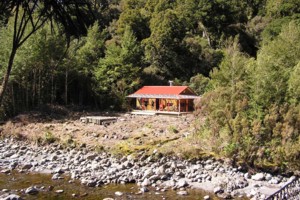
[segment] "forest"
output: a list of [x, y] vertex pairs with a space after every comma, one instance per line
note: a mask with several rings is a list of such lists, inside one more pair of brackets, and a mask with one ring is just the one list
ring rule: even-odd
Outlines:
[[[203, 151], [211, 152], [219, 157], [228, 157], [251, 166], [282, 169], [299, 167], [300, 153], [300, 0], [86, 0], [89, 5], [81, 16], [84, 21], [74, 35], [67, 23], [55, 23], [55, 20], [46, 20], [37, 28], [34, 23], [29, 23], [19, 32], [25, 34], [25, 40], [17, 45], [10, 75], [1, 105], [0, 115], [1, 119], [6, 119], [19, 113], [39, 108], [45, 105], [81, 106], [92, 109], [125, 111], [129, 110], [127, 96], [143, 85], [167, 85], [169, 80], [173, 80], [178, 85], [188, 85], [203, 97], [197, 103], [201, 109], [194, 112], [198, 119], [195, 137], [199, 138], [200, 146]], [[19, 24], [22, 28], [22, 21], [16, 22], [16, 15], [23, 16], [25, 8], [20, 8], [19, 12], [7, 11], [5, 5], [0, 5], [0, 77], [3, 82], [14, 44], [14, 31]], [[29, 21], [40, 20], [39, 15], [33, 14]], [[37, 1], [41, 6], [46, 6], [49, 1]], [[74, 13], [68, 13], [71, 19], [76, 18]]]

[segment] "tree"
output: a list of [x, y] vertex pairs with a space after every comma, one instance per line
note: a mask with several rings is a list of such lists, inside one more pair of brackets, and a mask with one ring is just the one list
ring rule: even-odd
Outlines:
[[[78, 92], [79, 98], [79, 103], [82, 104], [84, 96], [91, 96], [87, 95], [93, 88], [93, 83], [95, 79], [94, 71], [98, 66], [99, 59], [101, 59], [104, 55], [104, 48], [105, 39], [108, 37], [107, 30], [104, 30], [101, 32], [98, 22], [95, 22], [93, 26], [88, 29], [87, 37], [84, 37], [82, 43], [84, 44], [80, 47], [79, 47], [75, 54], [76, 64], [73, 70], [75, 69], [78, 75], [80, 91]], [[66, 77], [67, 79], [67, 74], [70, 69], [66, 68]], [[67, 91], [67, 82], [65, 87]], [[65, 98], [65, 102], [67, 102], [67, 98]]]
[[181, 48], [180, 44], [185, 35], [184, 28], [183, 24], [179, 20], [177, 14], [172, 9], [168, 9], [158, 13], [154, 15], [150, 21], [150, 25], [151, 33], [150, 37], [144, 40], [143, 42], [145, 45], [145, 57], [147, 61], [150, 65], [146, 72], [150, 72], [151, 75], [161, 76], [167, 79], [174, 77], [180, 77], [178, 76], [186, 74], [181, 62], [180, 55], [181, 57]]
[[255, 102], [255, 104], [263, 109], [267, 108], [272, 104], [281, 104], [287, 100], [288, 82], [290, 78], [291, 73], [296, 66], [299, 62], [300, 54], [300, 31], [299, 26], [296, 21], [291, 21], [290, 23], [282, 27], [281, 32], [276, 38], [263, 46], [262, 47], [258, 55], [257, 60], [252, 79], [253, 79], [253, 94], [252, 98]]
[[32, 36], [36, 31], [43, 27], [46, 22], [48, 21], [52, 22], [56, 21], [62, 24], [67, 35], [75, 35], [79, 36], [85, 29], [86, 25], [90, 18], [87, 11], [91, 9], [89, 0], [78, 1], [80, 0], [60, 1], [36, 0], [4, 0], [0, 2], [0, 13], [9, 12], [13, 15], [13, 19], [14, 25], [11, 51], [5, 73], [2, 82], [0, 89], [0, 105], [2, 102], [9, 79], [12, 70], [14, 59], [18, 49], [26, 42], [28, 38]]
[[142, 54], [140, 46], [137, 40], [129, 26], [125, 30], [124, 34], [120, 42], [113, 39], [107, 43], [105, 54], [104, 58], [99, 60], [99, 64], [97, 69], [95, 69], [96, 78], [99, 84], [99, 89], [101, 93], [107, 93], [113, 95], [117, 101], [116, 103], [119, 104], [120, 108], [125, 108], [125, 99], [128, 94], [140, 83], [139, 79], [139, 75], [141, 71], [141, 66]]

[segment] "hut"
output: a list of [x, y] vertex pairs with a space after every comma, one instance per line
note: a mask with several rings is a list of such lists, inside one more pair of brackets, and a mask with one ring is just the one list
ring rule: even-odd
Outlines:
[[187, 86], [174, 86], [145, 86], [138, 90], [134, 93], [126, 97], [136, 99], [135, 106], [137, 110], [150, 111], [154, 111], [158, 113], [161, 112], [173, 112], [177, 113], [188, 112], [192, 112], [194, 109], [194, 99], [199, 98], [193, 90]]

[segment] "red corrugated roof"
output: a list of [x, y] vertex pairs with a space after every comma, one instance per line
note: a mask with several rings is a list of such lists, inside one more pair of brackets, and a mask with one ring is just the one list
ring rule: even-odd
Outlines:
[[[141, 94], [158, 95], [179, 95], [189, 87], [187, 86], [145, 86], [143, 87], [134, 93], [135, 94]], [[190, 89], [189, 91], [191, 91]]]

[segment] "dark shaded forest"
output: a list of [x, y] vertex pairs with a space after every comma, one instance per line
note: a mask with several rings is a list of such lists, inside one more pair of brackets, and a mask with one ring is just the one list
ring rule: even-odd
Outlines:
[[[86, 20], [86, 26], [77, 34], [66, 34], [66, 27], [61, 24], [48, 21], [20, 46], [15, 56], [12, 70], [1, 108], [1, 118], [5, 118], [46, 105], [80, 106], [100, 110], [128, 110], [127, 95], [144, 85], [167, 85], [169, 79], [180, 85], [188, 85], [203, 97], [198, 103], [202, 109], [196, 112], [197, 118], [206, 120], [198, 120], [198, 129], [195, 135], [201, 142], [202, 151], [212, 152], [218, 156], [233, 158], [237, 162], [243, 162], [250, 166], [269, 168], [294, 168], [299, 165], [300, 155], [300, 27], [300, 0], [123, 0], [90, 0], [91, 5]], [[0, 78], [4, 77], [11, 50], [15, 17], [13, 12], [2, 12], [0, 30]], [[30, 23], [24, 31], [30, 31]]]

